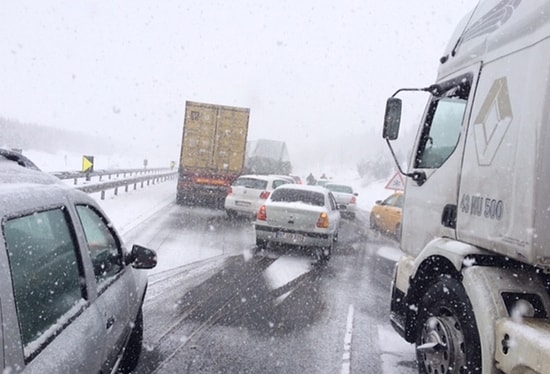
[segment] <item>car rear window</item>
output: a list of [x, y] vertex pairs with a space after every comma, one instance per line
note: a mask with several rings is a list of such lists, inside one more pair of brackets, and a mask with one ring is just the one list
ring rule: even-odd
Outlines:
[[266, 189], [267, 185], [267, 181], [259, 179], [254, 178], [250, 178], [246, 177], [248, 178], [239, 178], [234, 182], [233, 186], [240, 186], [253, 189], [258, 189], [262, 190]]
[[318, 192], [302, 190], [286, 189], [275, 189], [271, 196], [271, 201], [278, 202], [301, 202], [312, 205], [317, 206], [324, 206], [324, 195]]
[[338, 185], [330, 184], [326, 184], [325, 187], [330, 190], [334, 192], [348, 193], [352, 194], [353, 193], [353, 189], [351, 187], [344, 185]]

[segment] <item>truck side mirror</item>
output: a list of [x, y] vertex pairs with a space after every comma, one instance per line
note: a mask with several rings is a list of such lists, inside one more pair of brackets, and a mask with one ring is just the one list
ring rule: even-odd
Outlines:
[[400, 123], [402, 107], [402, 100], [394, 97], [390, 97], [387, 101], [384, 121], [383, 134], [383, 138], [389, 140], [394, 140], [398, 138]]

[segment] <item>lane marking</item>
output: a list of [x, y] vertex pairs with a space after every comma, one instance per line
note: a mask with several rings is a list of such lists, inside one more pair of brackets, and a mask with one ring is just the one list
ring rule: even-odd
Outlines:
[[348, 313], [346, 327], [346, 331], [344, 339], [344, 351], [342, 359], [342, 367], [341, 374], [351, 374], [351, 349], [353, 330], [354, 307], [351, 303], [348, 309]]

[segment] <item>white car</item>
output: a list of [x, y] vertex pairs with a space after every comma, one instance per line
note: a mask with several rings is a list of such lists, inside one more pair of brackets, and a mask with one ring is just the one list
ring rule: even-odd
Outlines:
[[237, 215], [244, 215], [254, 217], [257, 213], [260, 207], [270, 195], [273, 190], [279, 186], [290, 183], [295, 183], [292, 177], [281, 175], [243, 175], [238, 177], [229, 189], [228, 194], [225, 199], [224, 207], [229, 217], [234, 217]]
[[333, 182], [329, 182], [324, 185], [324, 187], [330, 190], [333, 194], [338, 204], [338, 207], [342, 216], [351, 218], [351, 219], [355, 218], [356, 210], [357, 199], [358, 193], [354, 192], [353, 188], [346, 184], [337, 183]]
[[258, 249], [265, 249], [269, 243], [286, 244], [309, 248], [313, 250], [320, 260], [328, 260], [333, 252], [335, 242], [337, 241], [341, 219], [337, 204], [332, 192], [322, 187], [318, 186], [287, 184], [277, 188], [259, 209], [255, 223], [256, 242]]

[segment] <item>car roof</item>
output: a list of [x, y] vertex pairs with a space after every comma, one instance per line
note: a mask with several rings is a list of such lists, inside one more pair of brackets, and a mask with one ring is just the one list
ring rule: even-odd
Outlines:
[[331, 192], [322, 186], [316, 185], [292, 184], [285, 184], [278, 187], [276, 188], [279, 189], [289, 189], [302, 190], [315, 192], [319, 192], [325, 194]]
[[278, 179], [282, 179], [287, 180], [290, 182], [294, 182], [293, 178], [289, 176], [285, 175], [281, 175], [271, 174], [267, 175], [263, 174], [245, 174], [247, 175], [242, 175], [237, 178], [253, 178], [263, 180]]
[[351, 184], [338, 182], [333, 181], [332, 181], [325, 183], [325, 186], [331, 185], [344, 186], [349, 187], [353, 189]]
[[2, 202], [0, 205], [0, 217], [10, 216], [20, 212], [31, 211], [44, 208], [63, 205], [67, 204], [69, 198], [77, 199], [90, 204], [94, 204], [94, 200], [85, 193], [70, 187], [54, 176], [48, 173], [40, 171], [30, 160], [16, 156], [13, 157], [5, 152], [0, 152], [0, 199]]

